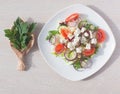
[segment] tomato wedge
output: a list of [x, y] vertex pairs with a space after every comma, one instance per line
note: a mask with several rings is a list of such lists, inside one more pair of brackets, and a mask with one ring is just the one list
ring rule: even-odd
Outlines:
[[81, 53], [85, 56], [90, 56], [94, 54], [95, 52], [95, 48], [93, 46], [92, 48], [88, 50], [89, 49], [86, 49]]
[[72, 14], [65, 19], [66, 24], [67, 23], [75, 20], [79, 18], [79, 14], [78, 13], [74, 13]]
[[96, 36], [98, 43], [100, 43], [104, 42], [106, 38], [106, 34], [105, 34], [104, 30], [100, 29], [98, 29]]
[[55, 48], [55, 52], [58, 53], [62, 53], [63, 52], [65, 48], [63, 44], [59, 43], [61, 44], [57, 44]]
[[68, 39], [68, 35], [70, 32], [68, 28], [61, 28], [60, 31], [61, 35], [66, 39]]

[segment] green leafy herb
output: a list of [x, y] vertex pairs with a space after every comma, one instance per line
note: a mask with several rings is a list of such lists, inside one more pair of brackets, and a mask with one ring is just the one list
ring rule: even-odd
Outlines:
[[48, 37], [47, 35], [46, 40], [50, 40], [51, 37], [57, 34], [59, 34], [59, 31], [57, 30], [51, 30], [50, 32], [49, 30]]
[[73, 67], [77, 70], [81, 68], [82, 68], [81, 65], [79, 58], [78, 60], [73, 63]]
[[22, 51], [22, 50], [26, 49], [26, 48], [28, 44], [31, 39], [31, 34], [34, 30], [36, 25], [36, 23], [33, 23], [29, 24], [28, 22], [24, 22], [19, 16], [14, 23], [14, 24], [11, 29], [6, 29], [4, 30], [5, 34], [5, 36], [9, 38], [10, 42], [12, 43], [15, 48]]
[[97, 27], [92, 24], [89, 24], [89, 23], [85, 25], [85, 28], [88, 30], [97, 31], [98, 29], [98, 27]]
[[92, 24], [86, 24], [85, 27], [88, 31], [89, 30], [91, 25]]
[[98, 26], [95, 26], [94, 31], [96, 31], [100, 28]]
[[87, 25], [88, 24], [87, 20], [83, 20], [79, 22], [81, 23], [78, 24], [79, 29], [80, 28]]
[[86, 20], [82, 20], [82, 22], [81, 20], [78, 26], [79, 28], [83, 27], [87, 28], [85, 29], [88, 30], [97, 31], [98, 29], [99, 28], [94, 25], [90, 23]]

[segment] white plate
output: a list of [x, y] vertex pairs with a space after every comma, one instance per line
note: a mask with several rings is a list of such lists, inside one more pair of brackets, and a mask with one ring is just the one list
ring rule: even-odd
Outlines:
[[[67, 79], [74, 81], [81, 80], [86, 78], [90, 76], [102, 68], [107, 62], [111, 56], [115, 48], [115, 44], [116, 45], [114, 37], [110, 28], [103, 18], [97, 13], [91, 9], [83, 5], [79, 4], [75, 4], [60, 11], [49, 20], [48, 21], [44, 26], [42, 29], [40, 34], [38, 38], [38, 43], [39, 49], [43, 56], [49, 66], [53, 69], [60, 75]], [[66, 65], [65, 61], [61, 58], [60, 57], [56, 57], [50, 53], [52, 52], [51, 48], [51, 44], [47, 41], [45, 39], [47, 35], [49, 30], [53, 30], [57, 28], [59, 24], [60, 21], [64, 21], [65, 18], [71, 14], [77, 12], [86, 17], [88, 17], [85, 19], [87, 19], [104, 30], [105, 30], [107, 35], [107, 39], [101, 49], [99, 49], [98, 53], [92, 58], [93, 64], [91, 67], [85, 70], [81, 71], [77, 71], [71, 66], [73, 65]]]

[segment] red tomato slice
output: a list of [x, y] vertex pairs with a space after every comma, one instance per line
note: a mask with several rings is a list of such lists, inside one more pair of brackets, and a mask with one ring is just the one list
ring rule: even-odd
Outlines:
[[90, 50], [86, 49], [84, 50], [82, 54], [86, 56], [90, 56], [94, 54], [95, 50], [95, 48], [93, 46]]
[[58, 53], [62, 53], [63, 52], [65, 48], [63, 44], [57, 44], [55, 48], [55, 52]]
[[100, 29], [99, 28], [96, 35], [98, 43], [100, 43], [104, 42], [106, 38], [106, 34], [105, 34], [104, 30]]
[[65, 39], [68, 39], [68, 34], [70, 33], [69, 29], [65, 28], [61, 28], [60, 31], [62, 35]]
[[79, 18], [79, 14], [77, 13], [73, 13], [75, 14], [72, 14], [65, 19], [66, 24], [67, 23], [75, 20]]

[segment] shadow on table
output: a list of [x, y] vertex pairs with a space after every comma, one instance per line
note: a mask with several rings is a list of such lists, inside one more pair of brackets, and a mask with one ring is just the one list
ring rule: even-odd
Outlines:
[[[36, 27], [33, 33], [34, 33], [35, 37], [35, 40], [34, 45], [28, 54], [26, 55], [24, 60], [26, 68], [26, 71], [30, 69], [32, 65], [33, 61], [32, 62], [33, 53], [37, 51], [38, 51], [37, 39], [39, 34], [41, 30], [44, 25], [44, 23], [37, 23]], [[29, 18], [27, 22], [31, 23], [32, 21], [33, 23], [33, 19], [31, 18]]]
[[94, 6], [88, 5], [89, 7], [101, 15], [108, 24], [110, 27], [112, 31], [115, 38], [116, 44], [115, 50], [112, 55], [111, 57], [105, 65], [97, 72], [91, 76], [83, 80], [89, 80], [95, 77], [103, 72], [115, 62], [113, 61], [117, 61], [116, 60], [120, 55], [119, 50], [120, 52], [119, 48], [120, 50], [120, 42], [119, 44], [120, 38], [120, 31], [113, 22], [106, 14], [105, 16], [105, 12], [104, 14], [101, 10]]

